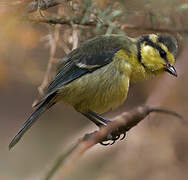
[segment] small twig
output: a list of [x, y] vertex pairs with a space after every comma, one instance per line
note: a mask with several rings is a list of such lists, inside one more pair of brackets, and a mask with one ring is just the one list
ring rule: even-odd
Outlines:
[[47, 9], [58, 5], [61, 4], [62, 0], [40, 0], [40, 3], [38, 0], [34, 0], [34, 1], [29, 2], [25, 7], [23, 10], [25, 14], [26, 12], [26, 14], [31, 13], [37, 11], [39, 7], [41, 10], [45, 10]]
[[[89, 26], [93, 27], [97, 26], [98, 21], [87, 21], [83, 23], [81, 23], [81, 19], [77, 18], [68, 19], [64, 18], [37, 18], [29, 17], [28, 20], [32, 22], [39, 23], [56, 24], [62, 24], [72, 26], [72, 23], [77, 25], [84, 26]], [[127, 25], [123, 27], [123, 29], [129, 30], [146, 31], [166, 32], [173, 33], [180, 32], [178, 33], [188, 34], [188, 29], [178, 28], [180, 29], [174, 28], [165, 28], [151, 27], [147, 27], [138, 25], [126, 24]], [[104, 28], [107, 28], [111, 25], [107, 23], [104, 23], [100, 25]], [[122, 27], [120, 27], [121, 28], [122, 30]]]
[[48, 84], [49, 83], [51, 70], [53, 66], [55, 53], [56, 53], [57, 43], [59, 39], [59, 35], [60, 27], [59, 25], [56, 25], [54, 32], [54, 34], [52, 40], [50, 51], [50, 55], [46, 71], [44, 77], [44, 78], [41, 84], [38, 88], [40, 95], [44, 95], [44, 91]]
[[111, 122], [106, 126], [102, 128], [97, 131], [87, 134], [72, 148], [70, 149], [72, 150], [65, 154], [67, 155], [59, 156], [64, 158], [58, 158], [53, 168], [53, 171], [50, 171], [45, 179], [45, 180], [49, 180], [54, 174], [61, 165], [61, 174], [62, 176], [62, 170], [65, 174], [65, 169], [70, 169], [71, 167], [74, 163], [76, 159], [77, 159], [85, 152], [90, 148], [96, 144], [105, 140], [111, 140], [109, 134], [114, 134], [112, 135], [118, 136], [122, 134], [123, 133], [125, 133], [135, 126], [140, 122], [148, 115], [152, 112], [156, 112], [169, 114], [177, 117], [180, 119], [182, 119], [181, 115], [173, 111], [165, 109], [151, 107], [144, 105], [128, 112], [125, 112], [118, 116], [113, 119], [115, 120]]
[[[25, 15], [23, 16], [30, 14], [28, 13], [32, 13], [38, 10], [38, 9], [43, 10], [45, 10], [52, 7], [56, 6], [62, 3], [63, 0], [18, 0], [20, 1], [10, 2], [0, 2], [0, 6], [5, 6], [11, 8], [11, 12], [13, 11], [19, 13], [17, 14]], [[67, 0], [65, 1], [69, 1], [71, 0]]]
[[55, 166], [51, 169], [50, 170], [45, 178], [45, 180], [50, 180], [57, 170], [57, 168], [58, 170], [61, 165], [62, 165], [62, 161], [63, 163], [68, 155], [69, 157], [69, 154], [71, 154], [73, 150], [74, 150], [77, 145], [76, 143], [75, 145], [71, 147], [65, 152], [63, 153], [65, 154], [60, 155], [56, 161]]
[[[72, 24], [75, 24], [83, 26], [96, 26], [97, 24], [97, 22], [93, 21], [87, 21], [83, 23], [81, 23], [81, 19], [79, 18], [78, 17], [69, 19], [70, 18], [56, 18], [54, 17], [50, 18], [52, 17], [48, 18], [42, 18], [28, 17], [28, 20], [32, 22], [39, 23], [55, 24], [60, 24], [72, 26]], [[107, 26], [108, 28], [108, 24], [103, 24], [103, 26]]]
[[65, 53], [65, 54], [69, 54], [71, 51], [71, 50], [66, 43], [65, 43], [63, 39], [62, 38], [60, 42], [59, 40], [59, 45], [63, 50]]
[[73, 47], [72, 45], [72, 50], [76, 49], [78, 47], [79, 37], [78, 39], [79, 33], [79, 31], [76, 25], [73, 25], [73, 30], [72, 37], [72, 41]]
[[[48, 86], [50, 79], [50, 74], [52, 70], [53, 65], [56, 61], [55, 55], [57, 47], [57, 46], [59, 39], [60, 27], [61, 27], [58, 23], [55, 27], [54, 32], [52, 36], [53, 36], [51, 40], [52, 41], [50, 45], [51, 45], [50, 48], [50, 54], [48, 63], [45, 74], [43, 80], [41, 84], [38, 88], [38, 89], [40, 96], [43, 96], [46, 88]], [[32, 106], [36, 106], [34, 105], [38, 102], [36, 101], [35, 100]], [[60, 9], [59, 12], [60, 14]]]

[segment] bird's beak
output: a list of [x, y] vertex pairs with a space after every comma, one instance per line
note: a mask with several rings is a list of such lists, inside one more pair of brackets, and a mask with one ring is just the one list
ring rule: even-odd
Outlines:
[[168, 65], [165, 67], [165, 71], [177, 77], [177, 73], [174, 67], [170, 65]]

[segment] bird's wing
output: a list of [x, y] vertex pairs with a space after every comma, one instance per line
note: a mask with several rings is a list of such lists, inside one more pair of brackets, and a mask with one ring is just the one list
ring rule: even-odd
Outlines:
[[121, 45], [115, 36], [109, 37], [101, 36], [96, 38], [95, 38], [88, 41], [81, 46], [81, 47], [74, 50], [67, 56], [61, 60], [60, 65], [59, 63], [58, 71], [55, 77], [50, 84], [46, 92], [46, 94], [36, 105], [36, 106], [45, 100], [47, 97], [56, 92], [63, 86], [84, 75], [88, 73], [91, 73], [101, 67], [105, 66], [105, 65], [110, 63], [113, 59], [114, 54], [120, 49], [121, 49]]

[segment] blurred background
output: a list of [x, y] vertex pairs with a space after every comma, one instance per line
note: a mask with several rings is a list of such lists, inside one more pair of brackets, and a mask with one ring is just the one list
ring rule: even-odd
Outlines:
[[[91, 132], [97, 128], [89, 121], [70, 107], [66, 107], [62, 102], [58, 104], [43, 115], [37, 123], [27, 132], [19, 143], [9, 152], [8, 147], [9, 142], [32, 111], [32, 103], [42, 95], [50, 79], [54, 76], [56, 65], [59, 60], [85, 40], [100, 34], [123, 33], [133, 37], [146, 33], [157, 32], [164, 32], [172, 34], [177, 38], [180, 46], [176, 67], [178, 74], [178, 79], [166, 74], [157, 78], [136, 84], [132, 84], [129, 92], [128, 99], [122, 106], [115, 111], [108, 113], [104, 115], [110, 119], [123, 112], [144, 103], [166, 107], [180, 113], [188, 122], [188, 95], [187, 91], [188, 85], [188, 63], [187, 59], [188, 55], [188, 4], [187, 0], [113, 0], [51, 0], [53, 7], [49, 6], [50, 0], [26, 0], [10, 1], [0, 1], [0, 129], [0, 180], [33, 180], [44, 179], [47, 173], [53, 166], [58, 157], [86, 133]], [[114, 180], [118, 179], [135, 180], [175, 180], [179, 179], [184, 180], [188, 179], [188, 126], [176, 118], [166, 115], [152, 114], [130, 131], [126, 139], [111, 146], [104, 147], [100, 145], [96, 145], [84, 154], [62, 178], [61, 167], [51, 179], [84, 180]], [[61, 25], [45, 23], [51, 19], [59, 18], [64, 21]]]

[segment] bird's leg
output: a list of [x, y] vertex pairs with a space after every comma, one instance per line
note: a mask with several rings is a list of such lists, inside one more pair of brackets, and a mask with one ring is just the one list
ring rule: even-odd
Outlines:
[[82, 113], [82, 114], [94, 123], [99, 127], [100, 127], [107, 125], [101, 122], [97, 119], [92, 116], [88, 113]]
[[[100, 128], [100, 127], [105, 126], [106, 126], [106, 123], [104, 123], [108, 121], [109, 122], [111, 121], [105, 120], [105, 122], [100, 120], [99, 122], [99, 119], [94, 116], [90, 115], [92, 114], [88, 112], [89, 113], [82, 113], [82, 114], [94, 123]], [[110, 145], [112, 143], [106, 143], [102, 142], [99, 144], [106, 146]], [[99, 116], [100, 115], [96, 116], [99, 117]]]
[[106, 119], [100, 115], [90, 110], [88, 110], [88, 114], [89, 114], [97, 119], [106, 125], [107, 124], [112, 121], [109, 121], [111, 120]]
[[[83, 114], [87, 117], [93, 122], [100, 128], [100, 127], [105, 126], [112, 121], [109, 121], [111, 120], [106, 119], [100, 115], [90, 110], [86, 113], [88, 114]], [[112, 145], [120, 138], [120, 135], [116, 136], [112, 135], [114, 134], [109, 134], [109, 136], [112, 141], [112, 143], [106, 143], [102, 142], [99, 144], [105, 145], [103, 146]], [[125, 138], [126, 134], [124, 133], [122, 138], [119, 140], [123, 140]]]

